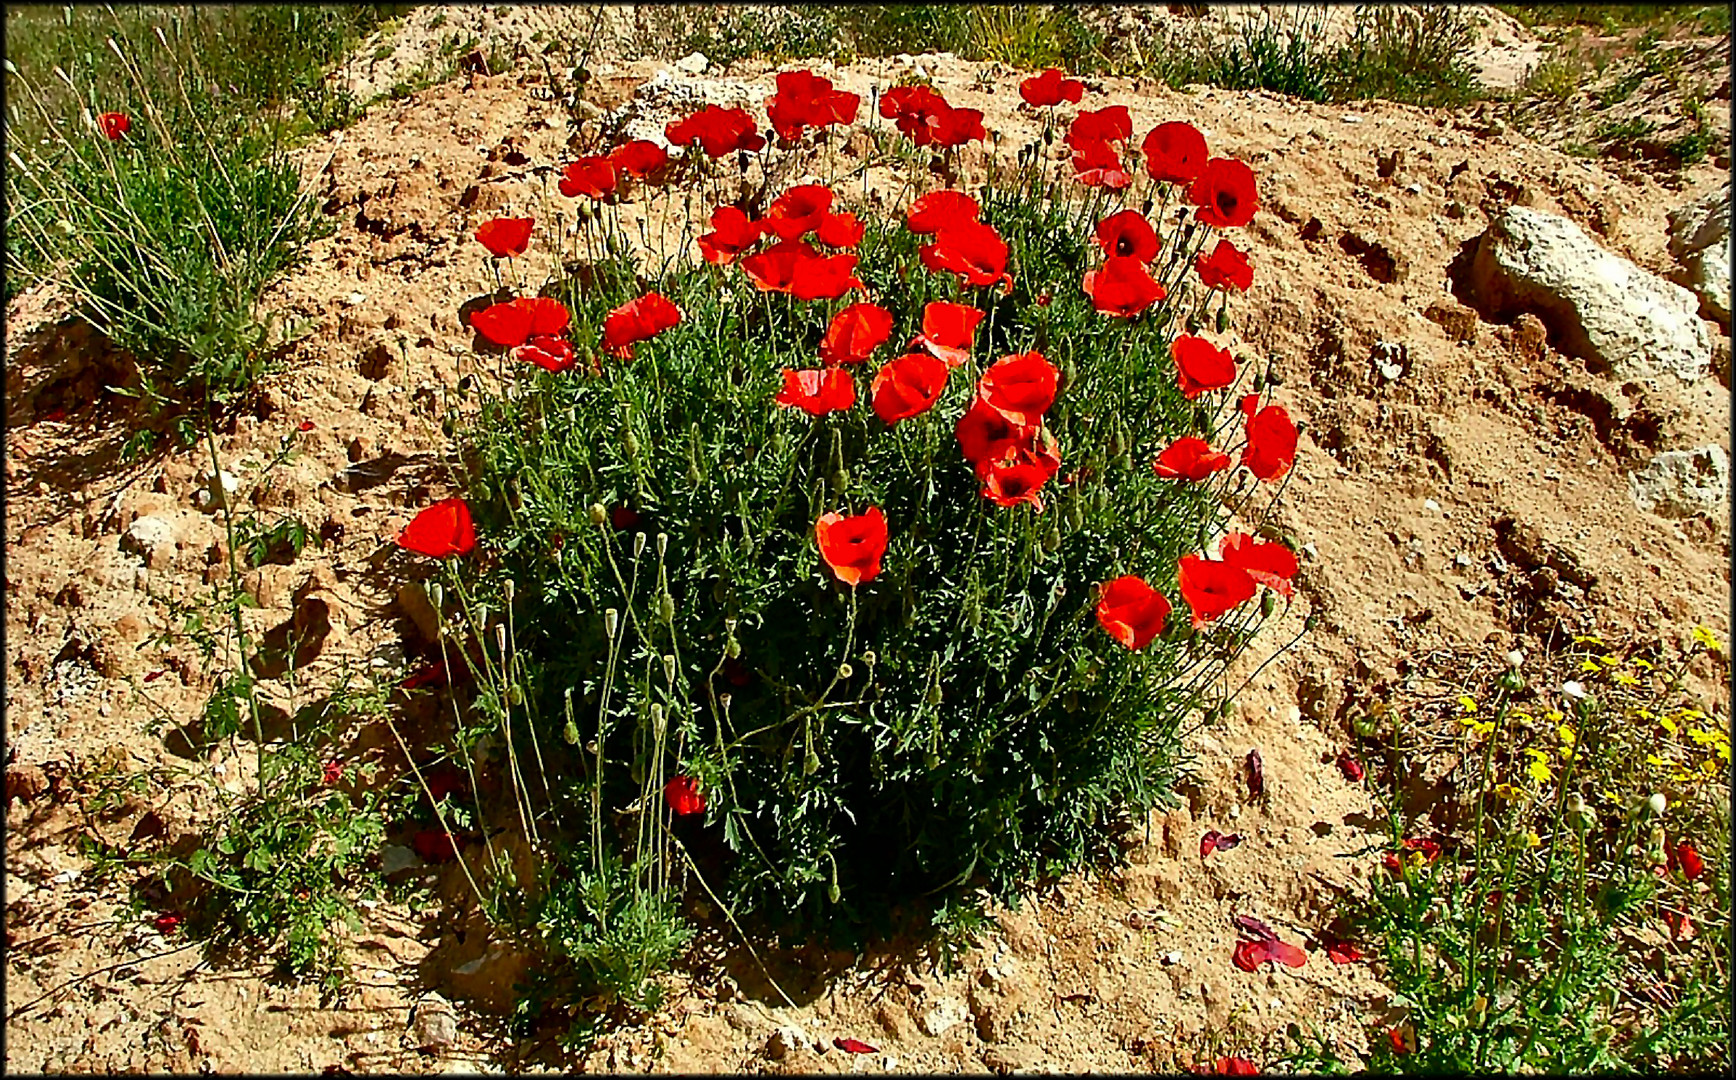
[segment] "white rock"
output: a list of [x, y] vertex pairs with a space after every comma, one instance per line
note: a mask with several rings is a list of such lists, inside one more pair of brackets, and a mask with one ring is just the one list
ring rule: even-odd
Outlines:
[[174, 525], [165, 518], [149, 515], [136, 518], [122, 535], [120, 543], [121, 550], [135, 553], [144, 557], [148, 565], [160, 566], [166, 558], [172, 558], [175, 550], [176, 534]]
[[680, 72], [695, 75], [703, 74], [709, 66], [709, 59], [703, 54], [696, 51], [677, 61], [673, 66]]
[[1730, 480], [1729, 457], [1721, 447], [1712, 445], [1695, 449], [1666, 451], [1657, 455], [1642, 469], [1629, 475], [1630, 494], [1639, 510], [1667, 518], [1686, 518], [1700, 515], [1715, 519], [1720, 517]]
[[1648, 272], [1601, 247], [1577, 225], [1563, 217], [1513, 205], [1493, 220], [1479, 241], [1470, 268], [1470, 289], [1480, 308], [1491, 315], [1533, 311], [1550, 327], [1552, 339], [1565, 351], [1601, 365], [1617, 380], [1650, 381], [1666, 371], [1687, 382], [1706, 375], [1711, 361], [1711, 341], [1693, 293]]
[[1423, 505], [1426, 511], [1439, 512], [1441, 508], [1439, 503], [1435, 500], [1431, 498], [1425, 498]]
[[1669, 249], [1684, 271], [1678, 280], [1692, 288], [1699, 297], [1706, 312], [1728, 329], [1730, 325], [1731, 287], [1730, 185], [1727, 181], [1722, 187], [1668, 214], [1670, 229]]
[[776, 1028], [768, 1040], [765, 1051], [768, 1057], [774, 1060], [781, 1060], [808, 1044], [808, 1037], [797, 1025], [785, 1025]]
[[419, 1049], [434, 1050], [452, 1046], [457, 1040], [457, 1017], [451, 1005], [439, 993], [431, 993], [416, 1005], [411, 1026], [414, 1042]]
[[381, 850], [381, 874], [390, 875], [403, 870], [422, 865], [424, 861], [408, 847], [401, 845], [389, 845]]
[[969, 1011], [965, 1003], [954, 997], [946, 996], [937, 999], [918, 1017], [918, 1023], [923, 1032], [932, 1037], [937, 1037], [969, 1018]]
[[220, 470], [214, 475], [208, 471], [202, 472], [196, 478], [199, 487], [194, 496], [196, 506], [201, 510], [208, 512], [223, 508], [240, 487], [240, 479], [226, 470]]

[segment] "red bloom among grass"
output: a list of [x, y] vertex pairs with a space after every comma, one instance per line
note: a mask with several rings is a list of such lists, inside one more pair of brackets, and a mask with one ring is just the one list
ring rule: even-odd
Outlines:
[[798, 260], [790, 293], [798, 299], [809, 301], [821, 299], [832, 300], [840, 298], [849, 290], [865, 291], [865, 285], [854, 272], [859, 258], [853, 253], [846, 252], [824, 257], [817, 256]]
[[1096, 616], [1101, 627], [1115, 640], [1131, 650], [1143, 649], [1162, 632], [1171, 607], [1166, 598], [1137, 575], [1124, 575], [1103, 586], [1096, 608]]
[[739, 260], [742, 269], [757, 288], [763, 291], [791, 293], [794, 289], [798, 267], [818, 257], [817, 252], [803, 240], [786, 240]]
[[1249, 1059], [1239, 1056], [1219, 1056], [1210, 1071], [1216, 1075], [1259, 1075], [1259, 1068]]
[[496, 218], [482, 224], [475, 234], [475, 238], [495, 257], [515, 257], [525, 253], [534, 223], [533, 218]]
[[849, 124], [855, 120], [860, 102], [860, 95], [834, 89], [830, 80], [814, 75], [811, 70], [804, 69], [779, 73], [776, 79], [776, 92], [764, 102], [772, 128], [782, 140], [791, 141], [799, 139], [807, 127], [823, 128], [838, 124]]
[[617, 188], [619, 177], [615, 164], [608, 157], [596, 156], [586, 156], [566, 166], [563, 177], [558, 184], [558, 189], [562, 195], [569, 197], [585, 196], [594, 200], [600, 200], [613, 195]]
[[735, 151], [756, 151], [764, 147], [765, 139], [757, 133], [757, 127], [751, 116], [741, 108], [722, 108], [715, 105], [708, 105], [683, 119], [670, 122], [665, 128], [665, 137], [673, 145], [686, 147], [697, 141], [706, 155], [715, 159]]
[[1084, 144], [1075, 151], [1072, 160], [1075, 180], [1088, 187], [1102, 186], [1114, 190], [1124, 189], [1131, 184], [1131, 178], [1124, 168], [1120, 152], [1107, 141], [1095, 141]]
[[1227, 239], [1220, 239], [1209, 256], [1203, 252], [1196, 257], [1195, 269], [1205, 287], [1227, 291], [1231, 289], [1244, 292], [1252, 285], [1252, 269], [1245, 255], [1241, 252]]
[[713, 231], [699, 236], [697, 241], [704, 259], [715, 265], [726, 265], [755, 244], [760, 239], [760, 228], [739, 208], [727, 205], [718, 207], [711, 213], [710, 222]]
[[1192, 481], [1201, 481], [1230, 465], [1231, 458], [1226, 454], [1212, 450], [1205, 439], [1195, 436], [1183, 436], [1159, 454], [1154, 463], [1154, 470], [1158, 476], [1169, 479], [1184, 479]]
[[1192, 614], [1192, 625], [1197, 628], [1215, 620], [1255, 595], [1258, 585], [1245, 571], [1229, 564], [1190, 554], [1181, 557], [1178, 562], [1178, 587]]
[[634, 353], [633, 346], [679, 324], [683, 314], [675, 304], [656, 292], [650, 292], [615, 309], [604, 319], [604, 346], [610, 354], [619, 358], [631, 359]]
[[961, 146], [970, 141], [986, 141], [987, 133], [982, 122], [984, 115], [981, 110], [962, 107], [950, 107], [936, 115], [931, 126], [933, 144], [945, 147]]
[[832, 204], [834, 195], [830, 189], [821, 184], [808, 184], [788, 189], [774, 201], [758, 224], [762, 231], [768, 230], [774, 233], [782, 240], [791, 240], [804, 236], [820, 227]]
[[1204, 224], [1218, 228], [1241, 227], [1251, 221], [1258, 208], [1257, 192], [1254, 174], [1246, 164], [1232, 159], [1215, 158], [1208, 161], [1189, 187], [1187, 200], [1198, 207], [1196, 217]]
[[815, 416], [823, 416], [832, 412], [850, 408], [856, 401], [855, 384], [849, 373], [841, 367], [828, 367], [820, 370], [784, 370], [783, 375], [783, 387], [773, 400], [780, 405], [798, 408]]
[[99, 115], [98, 120], [101, 131], [108, 140], [113, 141], [118, 140], [125, 136], [130, 129], [130, 119], [126, 114], [117, 112], [106, 112]]
[[1041, 489], [1053, 475], [1058, 464], [1026, 447], [1018, 447], [1006, 458], [990, 462], [986, 468], [981, 470], [983, 482], [983, 496], [1002, 506], [1011, 506], [1028, 502], [1039, 512], [1043, 507]]
[[832, 512], [825, 513], [816, 521], [815, 532], [816, 540], [821, 556], [838, 580], [852, 587], [873, 580], [880, 572], [888, 537], [885, 519], [881, 509], [872, 505], [861, 515], [847, 516]]
[[435, 503], [423, 509], [402, 531], [396, 540], [398, 546], [418, 554], [436, 558], [466, 555], [475, 548], [476, 538], [472, 517], [465, 499], [455, 497]]
[[1293, 466], [1299, 432], [1285, 409], [1275, 405], [1258, 408], [1258, 395], [1249, 394], [1242, 399], [1242, 409], [1247, 418], [1246, 444], [1241, 461], [1258, 479], [1270, 481], [1280, 478]]
[[[1400, 849], [1406, 856], [1414, 852], [1421, 852], [1425, 863], [1431, 863], [1439, 856], [1441, 849], [1439, 844], [1431, 838], [1406, 838], [1401, 843]], [[1402, 873], [1402, 863], [1399, 853], [1389, 852], [1383, 856], [1383, 864], [1388, 871], [1395, 875]]]
[[1204, 860], [1215, 851], [1227, 851], [1239, 846], [1243, 838], [1238, 834], [1223, 835], [1216, 830], [1209, 830], [1202, 835], [1200, 843], [1200, 858]]
[[649, 140], [640, 139], [629, 141], [616, 148], [608, 155], [608, 159], [617, 170], [644, 181], [669, 161], [667, 151], [657, 144]]
[[682, 816], [705, 812], [707, 803], [694, 778], [684, 775], [675, 775], [664, 786], [663, 793], [667, 804], [675, 815]]
[[947, 189], [926, 193], [911, 202], [907, 210], [906, 225], [911, 232], [924, 235], [934, 234], [946, 226], [978, 221], [980, 209], [975, 199], [964, 193]]
[[1000, 460], [1020, 447], [1030, 443], [1036, 432], [1033, 426], [1013, 422], [982, 399], [979, 394], [955, 426], [955, 436], [959, 442], [963, 457], [974, 466], [980, 478], [994, 461]]
[[885, 364], [872, 381], [872, 406], [876, 414], [889, 426], [927, 411], [937, 402], [945, 388], [949, 369], [944, 361], [924, 353], [909, 353]]
[[1353, 943], [1337, 940], [1333, 940], [1326, 945], [1326, 951], [1329, 958], [1335, 965], [1344, 965], [1361, 961], [1363, 957], [1361, 950]]
[[1082, 100], [1085, 87], [1081, 80], [1066, 78], [1059, 68], [1048, 68], [1039, 75], [1025, 79], [1020, 84], [1020, 94], [1023, 100], [1034, 107], [1053, 107], [1065, 102], [1077, 104]]
[[1090, 296], [1097, 311], [1111, 317], [1132, 318], [1167, 296], [1164, 286], [1153, 278], [1141, 260], [1131, 256], [1115, 256], [1107, 259], [1101, 269], [1086, 272], [1082, 281], [1083, 290]]
[[512, 349], [509, 353], [513, 359], [528, 362], [556, 374], [572, 370], [576, 365], [576, 357], [571, 345], [564, 337], [553, 335], [538, 335], [530, 338], [523, 344]]
[[939, 230], [934, 243], [922, 246], [919, 252], [922, 263], [932, 272], [950, 271], [958, 276], [962, 283], [973, 286], [1003, 285], [1003, 292], [1011, 289], [1012, 277], [1006, 271], [1008, 247], [993, 227], [985, 223], [972, 221], [946, 225]]
[[523, 344], [533, 336], [558, 335], [565, 331], [571, 315], [560, 301], [546, 297], [519, 297], [509, 302], [493, 304], [470, 315], [471, 324], [486, 341], [503, 348], [512, 348]]
[[1701, 877], [1704, 871], [1704, 861], [1695, 848], [1685, 841], [1677, 846], [1675, 853], [1677, 862], [1687, 880], [1693, 881]]
[[984, 316], [984, 312], [971, 306], [947, 301], [933, 301], [925, 305], [921, 333], [915, 336], [909, 345], [913, 349], [920, 347], [946, 362], [951, 367], [959, 367], [968, 359], [976, 328]]
[[1184, 398], [1191, 400], [1207, 392], [1224, 388], [1232, 384], [1236, 376], [1235, 363], [1229, 352], [1214, 346], [1203, 338], [1187, 334], [1180, 334], [1172, 342], [1172, 356], [1178, 372], [1178, 380]]
[[1137, 210], [1125, 209], [1102, 220], [1096, 226], [1095, 234], [1099, 244], [1107, 257], [1131, 257], [1148, 264], [1159, 252], [1159, 240], [1149, 221]]
[[1267, 586], [1288, 599], [1292, 596], [1291, 580], [1297, 572], [1298, 564], [1295, 554], [1281, 544], [1257, 541], [1247, 533], [1233, 532], [1224, 534], [1220, 541], [1220, 556], [1225, 563], [1242, 570], [1258, 584]]
[[929, 86], [911, 85], [890, 88], [881, 96], [879, 110], [881, 117], [894, 120], [896, 127], [918, 146], [936, 144], [955, 147], [973, 139], [981, 140], [987, 137], [981, 123], [983, 115], [979, 110], [954, 108], [936, 91]]
[[1208, 152], [1204, 136], [1190, 124], [1182, 121], [1171, 121], [1156, 125], [1144, 139], [1141, 148], [1146, 160], [1146, 171], [1154, 180], [1173, 183], [1188, 183], [1194, 180], [1206, 164]]
[[881, 345], [889, 339], [893, 326], [893, 318], [890, 313], [876, 304], [864, 302], [851, 305], [841, 310], [832, 318], [819, 349], [821, 359], [828, 365], [856, 363], [866, 360]]
[[859, 245], [866, 231], [865, 223], [861, 222], [855, 214], [846, 212], [827, 213], [821, 221], [816, 231], [816, 237], [822, 243], [835, 248], [854, 249]]
[[1128, 108], [1122, 104], [1093, 111], [1080, 111], [1071, 123], [1063, 142], [1077, 152], [1094, 143], [1124, 142], [1131, 137], [1132, 125]]
[[1043, 415], [1055, 401], [1060, 373], [1041, 353], [1033, 351], [1005, 356], [991, 365], [981, 376], [978, 386], [979, 400], [1003, 415], [1013, 424], [1029, 427], [1040, 423]]

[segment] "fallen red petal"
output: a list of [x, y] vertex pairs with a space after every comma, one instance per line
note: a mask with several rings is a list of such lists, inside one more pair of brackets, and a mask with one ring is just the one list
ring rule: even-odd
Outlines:
[[846, 1052], [859, 1054], [864, 1053], [878, 1053], [877, 1048], [858, 1040], [849, 1038], [836, 1038], [833, 1043], [835, 1047]]

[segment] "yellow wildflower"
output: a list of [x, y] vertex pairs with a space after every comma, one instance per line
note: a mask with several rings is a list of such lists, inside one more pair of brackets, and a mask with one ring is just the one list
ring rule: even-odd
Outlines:
[[1648, 753], [1645, 757], [1645, 761], [1652, 766], [1659, 768], [1665, 767], [1667, 763], [1662, 758], [1655, 754]]
[[1460, 695], [1457, 700], [1462, 709], [1468, 714], [1477, 712], [1478, 707], [1478, 703], [1467, 695]]
[[1630, 664], [1635, 667], [1645, 671], [1650, 671], [1654, 669], [1654, 665], [1643, 658], [1639, 657], [1634, 657], [1630, 659]]
[[1688, 728], [1687, 735], [1697, 745], [1704, 747], [1710, 746], [1719, 739], [1719, 734], [1698, 726]]
[[1512, 801], [1525, 797], [1523, 791], [1512, 784], [1503, 782], [1497, 785], [1494, 789], [1495, 794], [1501, 799]]
[[1692, 637], [1695, 642], [1712, 651], [1721, 651], [1720, 645], [1710, 629], [1704, 626], [1697, 626], [1693, 632]]
[[1548, 764], [1548, 754], [1528, 747], [1525, 751], [1532, 759], [1527, 768], [1529, 774], [1534, 781], [1540, 784], [1549, 781], [1553, 776]]
[[1544, 712], [1544, 718], [1547, 722], [1554, 723], [1559, 723], [1565, 718], [1563, 713], [1558, 710], [1551, 708]]
[[1715, 760], [1708, 758], [1701, 762], [1700, 769], [1710, 777], [1715, 777], [1722, 771]]
[[1540, 846], [1542, 841], [1539, 835], [1535, 831], [1525, 833], [1525, 841], [1528, 847], [1532, 848], [1536, 848]]
[[1636, 676], [1623, 672], [1617, 672], [1612, 677], [1613, 681], [1622, 686], [1635, 686], [1639, 685], [1640, 681]]
[[1666, 716], [1659, 719], [1659, 725], [1665, 729], [1669, 734], [1674, 735], [1678, 733], [1678, 726], [1675, 720], [1670, 717]]
[[1614, 667], [1620, 665], [1620, 660], [1614, 655], [1607, 654], [1598, 658], [1606, 667]]
[[1580, 670], [1595, 673], [1601, 670], [1597, 662], [1591, 659], [1581, 661]]
[[1603, 641], [1598, 637], [1594, 635], [1575, 635], [1573, 638], [1573, 644], [1588, 644], [1600, 647], [1604, 647]]

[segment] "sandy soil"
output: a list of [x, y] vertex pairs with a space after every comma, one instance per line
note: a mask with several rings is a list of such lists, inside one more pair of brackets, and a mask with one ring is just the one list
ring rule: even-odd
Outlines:
[[[1665, 213], [1726, 179], [1711, 163], [1671, 179], [1568, 155], [1477, 117], [1392, 105], [1312, 106], [1261, 93], [1184, 92], [1104, 78], [1093, 101], [1128, 103], [1138, 131], [1181, 117], [1260, 174], [1262, 212], [1247, 232], [1257, 279], [1237, 321], [1245, 353], [1278, 357], [1279, 399], [1307, 424], [1281, 522], [1305, 546], [1298, 601], [1255, 648], [1275, 649], [1316, 612], [1318, 629], [1261, 673], [1228, 719], [1191, 737], [1183, 805], [1148, 822], [1121, 873], [1074, 877], [1011, 910], [950, 976], [901, 950], [851, 958], [798, 947], [761, 949], [765, 968], [720, 933], [672, 979], [670, 1003], [643, 1025], [608, 1034], [575, 1066], [626, 1071], [1147, 1071], [1235, 1045], [1260, 1061], [1292, 1021], [1322, 1030], [1351, 1052], [1392, 1005], [1367, 966], [1333, 966], [1318, 945], [1338, 893], [1358, 889], [1379, 862], [1370, 796], [1336, 769], [1348, 708], [1392, 693], [1406, 658], [1437, 647], [1536, 648], [1553, 629], [1600, 626], [1679, 636], [1700, 622], [1729, 639], [1727, 520], [1664, 521], [1634, 508], [1625, 474], [1658, 450], [1729, 443], [1728, 389], [1716, 379], [1623, 389], [1552, 349], [1529, 325], [1488, 323], [1453, 296], [1453, 263], [1495, 210], [1513, 201], [1569, 216], [1647, 270], [1670, 272]], [[355, 987], [334, 1003], [244, 961], [217, 963], [128, 909], [124, 883], [95, 879], [77, 844], [90, 834], [124, 845], [151, 812], [173, 838], [194, 834], [213, 811], [209, 776], [238, 791], [252, 756], [190, 761], [160, 718], [194, 715], [211, 690], [209, 668], [185, 640], [158, 640], [224, 571], [220, 520], [194, 505], [204, 451], [122, 465], [120, 407], [99, 391], [118, 365], [51, 294], [25, 294], [8, 310], [6, 365], [7, 1071], [468, 1071], [564, 1061], [550, 1045], [514, 1048], [499, 1011], [511, 988], [495, 966], [458, 974], [484, 951], [432, 908], [377, 904], [354, 941]], [[349, 676], [401, 679], [416, 647], [389, 541], [417, 508], [448, 493], [443, 396], [473, 365], [457, 308], [492, 286], [471, 232], [505, 209], [554, 220], [553, 170], [569, 153], [569, 117], [542, 66], [523, 59], [501, 75], [474, 72], [372, 109], [351, 130], [305, 155], [319, 201], [337, 229], [267, 301], [302, 328], [251, 410], [217, 438], [217, 453], [251, 504], [296, 512], [326, 540], [293, 563], [251, 573], [251, 626], [263, 634], [320, 597], [332, 624], [316, 659], [270, 697], [291, 712]], [[1017, 74], [933, 56], [920, 61], [953, 103], [974, 106], [1015, 146], [1035, 128], [1017, 108]], [[1232, 914], [1254, 914], [1311, 951], [1306, 967], [1250, 976], [1231, 966]], [[620, 53], [596, 61], [593, 100], [608, 109], [668, 64]], [[411, 1013], [431, 990], [459, 1001], [457, 1042], [438, 1053], [417, 1048]], [[774, 1030], [794, 1024], [826, 1047], [839, 1035], [872, 1042], [878, 1055], [767, 1050]], [[123, 533], [142, 514], [172, 521], [177, 540], [148, 559], [123, 548]], [[888, 85], [910, 67], [888, 60], [827, 72], [849, 90]], [[1238, 769], [1249, 748], [1263, 753], [1269, 798], [1250, 802]], [[262, 487], [258, 468], [305, 419], [298, 456]], [[1247, 836], [1240, 848], [1199, 859], [1199, 834], [1210, 828]], [[362, 730], [342, 750], [358, 760], [386, 754], [386, 737]], [[399, 53], [440, 37], [419, 11], [403, 31]], [[773, 71], [746, 63], [727, 73], [765, 97]], [[44, 785], [14, 800], [13, 767], [38, 769]], [[1405, 373], [1387, 381], [1371, 358], [1397, 348]], [[130, 777], [132, 788], [99, 813], [95, 794]], [[1543, 578], [1524, 567], [1572, 567]]]

